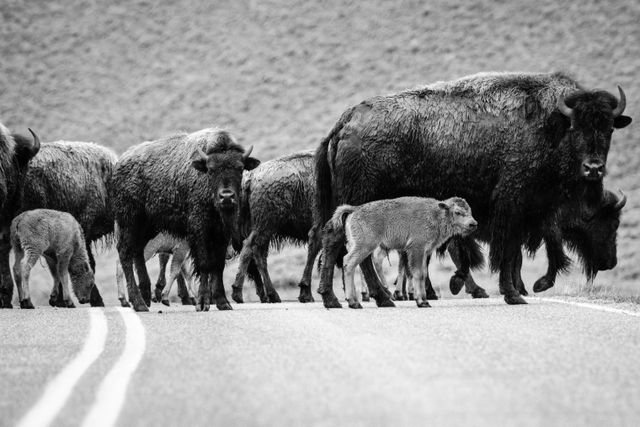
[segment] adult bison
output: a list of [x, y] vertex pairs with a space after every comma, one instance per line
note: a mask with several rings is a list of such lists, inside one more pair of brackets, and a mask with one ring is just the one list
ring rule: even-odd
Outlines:
[[[439, 199], [458, 196], [468, 201], [479, 223], [489, 229], [491, 269], [500, 271], [499, 286], [508, 305], [526, 303], [513, 285], [512, 274], [521, 246], [554, 215], [560, 205], [570, 194], [578, 194], [587, 180], [600, 180], [604, 171], [613, 129], [627, 126], [632, 120], [623, 114], [626, 98], [620, 88], [620, 101], [605, 91], [588, 91], [562, 73], [542, 74], [484, 73], [387, 96], [375, 97], [348, 109], [317, 149], [316, 162], [318, 218], [323, 224], [330, 218], [336, 206], [344, 203], [361, 204], [372, 200], [409, 195], [427, 196]], [[338, 247], [324, 246], [325, 259], [319, 291], [326, 307], [340, 307], [331, 286]], [[393, 305], [374, 273], [369, 258], [363, 264], [365, 274], [372, 285], [371, 293], [380, 306]]]
[[[251, 170], [259, 165], [260, 161], [249, 156], [251, 148], [245, 151], [225, 129], [209, 128], [190, 134], [182, 134], [152, 142], [141, 143], [125, 152], [117, 163], [112, 181], [111, 192], [117, 225], [117, 246], [120, 260], [127, 284], [129, 299], [136, 311], [147, 311], [151, 301], [151, 284], [145, 265], [144, 248], [148, 241], [163, 231], [188, 242], [194, 262], [194, 272], [200, 279], [197, 310], [208, 310], [213, 297], [219, 310], [232, 309], [226, 297], [222, 279], [226, 252], [232, 230], [237, 224], [238, 202], [243, 170]], [[134, 262], [140, 282], [140, 290], [136, 285], [133, 270]]]
[[20, 204], [20, 196], [29, 162], [38, 152], [40, 148], [40, 141], [36, 134], [30, 129], [33, 139], [21, 138], [16, 140], [5, 126], [0, 123], [0, 308], [12, 308], [13, 284], [9, 262], [9, 254], [11, 249], [10, 234], [10, 225], [12, 220], [18, 212]]
[[232, 296], [236, 302], [243, 302], [242, 291], [245, 274], [255, 281], [257, 293], [262, 302], [281, 302], [271, 281], [267, 267], [267, 256], [270, 245], [280, 246], [284, 241], [299, 244], [309, 243], [307, 261], [301, 282], [299, 301], [304, 302], [312, 302], [313, 298], [310, 291], [310, 283], [314, 261], [321, 247], [320, 236], [309, 232], [313, 225], [314, 177], [314, 157], [312, 151], [306, 151], [283, 156], [264, 163], [258, 168], [245, 174], [242, 187], [242, 205], [239, 228], [240, 236], [234, 239], [235, 248], [240, 250], [239, 265]]
[[[83, 231], [91, 269], [95, 272], [95, 262], [91, 246], [104, 242], [108, 244], [112, 241], [114, 229], [114, 219], [112, 206], [108, 196], [108, 187], [117, 159], [116, 153], [105, 147], [91, 142], [57, 141], [43, 143], [37, 155], [31, 160], [25, 181], [20, 208], [21, 212], [36, 209], [51, 209], [70, 213], [79, 223]], [[56, 306], [67, 306], [55, 282], [49, 304]], [[104, 306], [99, 290], [95, 285], [91, 292], [90, 305], [95, 306]], [[52, 275], [56, 277], [55, 264], [50, 260], [46, 260]]]

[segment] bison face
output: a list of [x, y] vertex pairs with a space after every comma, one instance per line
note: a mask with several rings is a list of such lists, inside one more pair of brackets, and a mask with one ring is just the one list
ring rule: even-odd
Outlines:
[[452, 225], [454, 230], [454, 234], [465, 236], [470, 234], [476, 230], [478, 225], [476, 221], [472, 216], [471, 209], [467, 202], [463, 199], [458, 197], [454, 197], [439, 203], [439, 206], [447, 212], [450, 216]]
[[617, 263], [617, 251], [616, 247], [617, 231], [620, 221], [620, 213], [626, 202], [626, 197], [621, 191], [619, 196], [610, 191], [605, 191], [602, 204], [588, 216], [578, 217], [575, 221], [567, 230], [563, 229], [563, 233], [570, 245], [575, 249], [582, 261], [585, 268], [585, 272], [589, 277], [593, 277], [597, 271], [613, 269]]
[[606, 162], [612, 135], [614, 129], [625, 127], [632, 122], [630, 117], [622, 115], [626, 105], [626, 98], [622, 89], [618, 86], [620, 97], [619, 101], [611, 94], [603, 91], [579, 92], [571, 95], [565, 100], [563, 95], [558, 98], [558, 109], [565, 117], [564, 126], [568, 128], [573, 147], [582, 159], [580, 166], [579, 175], [589, 181], [601, 181], [606, 173]]
[[229, 150], [207, 154], [201, 150], [197, 150], [192, 159], [192, 164], [195, 169], [208, 175], [211, 184], [211, 188], [215, 189], [213, 196], [213, 200], [216, 207], [222, 212], [226, 214], [233, 214], [238, 206], [238, 201], [240, 194], [243, 171], [255, 169], [260, 163], [260, 161], [249, 156], [252, 150], [251, 146], [247, 151], [243, 153], [236, 150]]
[[76, 296], [81, 304], [88, 303], [90, 298], [91, 291], [95, 283], [94, 274], [86, 260], [72, 260], [69, 265], [69, 274], [73, 289]]

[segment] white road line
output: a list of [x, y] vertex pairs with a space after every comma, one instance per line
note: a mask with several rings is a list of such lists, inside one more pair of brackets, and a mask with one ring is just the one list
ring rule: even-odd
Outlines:
[[592, 309], [607, 312], [628, 315], [638, 317], [640, 317], [640, 312], [615, 308], [597, 304], [571, 301], [552, 298], [534, 297], [542, 301], [550, 302], [559, 303]]
[[130, 309], [118, 308], [126, 327], [126, 340], [123, 353], [116, 363], [105, 377], [96, 394], [96, 399], [82, 425], [86, 427], [113, 426], [117, 420], [125, 399], [128, 384], [140, 361], [145, 351], [145, 330], [137, 314]]
[[90, 320], [88, 337], [80, 353], [49, 383], [40, 399], [22, 419], [18, 424], [19, 427], [44, 427], [50, 425], [64, 406], [74, 387], [84, 373], [100, 355], [104, 349], [108, 329], [106, 317], [101, 309], [89, 309], [89, 316]]

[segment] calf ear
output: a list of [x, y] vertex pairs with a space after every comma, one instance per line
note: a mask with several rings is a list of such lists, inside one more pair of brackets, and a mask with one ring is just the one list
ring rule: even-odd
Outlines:
[[622, 115], [617, 117], [614, 120], [613, 127], [618, 129], [623, 128], [627, 126], [632, 122], [632, 118], [628, 116]]
[[438, 201], [438, 206], [446, 211], [449, 211], [450, 207], [446, 202], [440, 201], [439, 203]]
[[206, 173], [207, 171], [207, 157], [202, 150], [198, 148], [191, 156], [191, 162], [193, 167], [198, 171]]
[[244, 164], [244, 168], [249, 171], [254, 169], [259, 166], [261, 162], [257, 159], [252, 157], [249, 157], [245, 159]]

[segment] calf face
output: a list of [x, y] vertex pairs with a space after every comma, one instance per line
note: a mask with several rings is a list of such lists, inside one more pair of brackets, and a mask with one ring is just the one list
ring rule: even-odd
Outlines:
[[81, 304], [88, 303], [90, 299], [91, 290], [95, 284], [94, 274], [87, 260], [72, 260], [69, 265], [69, 274], [74, 293]]
[[454, 234], [465, 236], [476, 230], [478, 225], [476, 220], [473, 218], [470, 206], [468, 204], [464, 199], [458, 197], [454, 197], [438, 203], [440, 204], [438, 205], [445, 210], [451, 222], [451, 224], [454, 230]]

